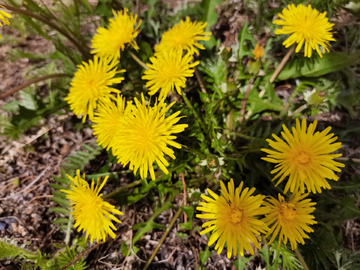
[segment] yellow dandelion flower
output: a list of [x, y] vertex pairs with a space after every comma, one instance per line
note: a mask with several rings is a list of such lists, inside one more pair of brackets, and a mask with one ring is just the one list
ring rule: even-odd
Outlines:
[[[0, 26], [3, 26], [1, 22], [6, 23], [4, 24], [10, 25], [10, 22], [4, 17], [11, 18], [12, 18], [12, 15], [11, 15], [6, 12], [2, 10], [0, 10]], [[4, 9], [6, 8], [1, 5], [0, 6], [0, 7], [0, 8]], [[2, 37], [0, 34], [0, 38]]]
[[298, 44], [295, 51], [299, 52], [305, 42], [305, 48], [304, 53], [305, 57], [312, 57], [312, 50], [316, 50], [322, 58], [322, 54], [318, 46], [322, 46], [324, 51], [329, 52], [328, 46], [330, 46], [329, 41], [335, 41], [331, 32], [333, 24], [329, 23], [328, 18], [326, 18], [326, 12], [320, 13], [316, 10], [311, 8], [311, 5], [306, 7], [301, 4], [295, 7], [293, 3], [283, 10], [282, 13], [277, 15], [284, 20], [276, 20], [272, 23], [279, 25], [283, 25], [282, 29], [276, 30], [275, 34], [292, 34], [283, 44], [287, 48], [296, 43]]
[[90, 120], [93, 120], [94, 110], [97, 106], [97, 101], [104, 101], [111, 96], [111, 92], [119, 93], [120, 91], [114, 88], [108, 86], [119, 83], [125, 78], [122, 77], [114, 78], [115, 75], [126, 70], [117, 70], [118, 60], [107, 58], [100, 58], [95, 56], [93, 61], [89, 59], [89, 63], [82, 62], [82, 65], [78, 65], [78, 70], [74, 75], [68, 95], [65, 99], [70, 104], [70, 108], [74, 113], [75, 115], [79, 116], [83, 113], [83, 122], [85, 122], [86, 117], [88, 114]]
[[254, 59], [257, 60], [257, 59], [261, 59], [264, 54], [263, 46], [262, 46], [257, 43], [256, 46], [257, 47], [253, 50], [252, 54], [254, 55]]
[[305, 244], [304, 238], [309, 238], [305, 232], [310, 233], [314, 231], [308, 225], [317, 224], [313, 215], [309, 215], [315, 210], [314, 204], [310, 199], [302, 200], [309, 195], [307, 194], [294, 193], [288, 202], [285, 201], [284, 197], [278, 194], [278, 200], [272, 197], [269, 198], [265, 205], [269, 207], [270, 211], [263, 220], [270, 228], [266, 236], [266, 238], [272, 234], [269, 244], [273, 242], [279, 233], [279, 248], [282, 241], [286, 246], [288, 239], [293, 250], [297, 248], [297, 243]]
[[244, 249], [254, 255], [254, 251], [251, 246], [250, 241], [260, 249], [258, 241], [254, 234], [259, 235], [266, 232], [269, 229], [263, 221], [259, 220], [256, 216], [268, 213], [268, 207], [262, 207], [264, 196], [262, 195], [251, 196], [255, 192], [255, 188], [246, 188], [242, 191], [243, 185], [243, 181], [235, 190], [233, 178], [228, 184], [228, 192], [222, 180], [220, 183], [222, 196], [219, 196], [209, 189], [206, 190], [213, 198], [203, 195], [200, 196], [207, 202], [200, 202], [201, 206], [196, 209], [207, 213], [198, 215], [196, 217], [211, 220], [206, 222], [201, 227], [208, 227], [200, 233], [202, 235], [207, 233], [213, 231], [208, 243], [209, 246], [218, 241], [215, 247], [220, 255], [226, 243], [227, 245], [227, 257], [230, 258], [232, 253], [237, 256], [238, 244], [240, 253], [244, 257]]
[[108, 28], [100, 27], [97, 30], [98, 33], [93, 36], [92, 43], [92, 53], [96, 54], [103, 57], [111, 57], [120, 58], [120, 50], [124, 50], [126, 44], [130, 44], [134, 49], [138, 50], [139, 48], [135, 40], [134, 40], [140, 32], [139, 28], [141, 24], [141, 19], [137, 24], [137, 15], [134, 16], [132, 12], [129, 16], [128, 13], [128, 9], [125, 8], [124, 11], [117, 12], [113, 11], [114, 18], [109, 18], [109, 24]]
[[310, 124], [306, 132], [307, 124], [305, 118], [300, 126], [300, 121], [296, 118], [296, 128], [292, 128], [293, 135], [283, 124], [284, 132], [280, 132], [286, 143], [275, 134], [271, 135], [275, 138], [276, 142], [269, 139], [267, 141], [271, 147], [277, 150], [260, 149], [270, 155], [262, 159], [272, 163], [279, 163], [273, 171], [271, 171], [272, 174], [277, 173], [273, 180], [280, 178], [277, 183], [276, 186], [281, 182], [289, 175], [289, 179], [285, 187], [285, 193], [290, 189], [291, 192], [295, 192], [300, 189], [301, 194], [305, 192], [305, 185], [308, 192], [321, 193], [321, 188], [331, 188], [326, 178], [337, 181], [339, 178], [333, 171], [342, 171], [337, 167], [344, 167], [344, 164], [332, 160], [343, 155], [341, 154], [329, 154], [341, 148], [341, 142], [333, 143], [338, 139], [332, 134], [328, 134], [332, 127], [327, 128], [323, 131], [314, 133], [317, 123], [316, 119], [313, 124]]
[[185, 22], [181, 20], [179, 24], [174, 26], [174, 27], [163, 34], [160, 44], [155, 46], [155, 51], [160, 53], [171, 50], [185, 50], [192, 55], [196, 53], [198, 56], [199, 52], [196, 47], [200, 49], [205, 49], [205, 47], [196, 41], [202, 40], [206, 41], [210, 39], [211, 32], [204, 32], [204, 28], [206, 27], [207, 23], [199, 22], [190, 22], [190, 18], [188, 16]]
[[181, 145], [173, 141], [177, 137], [170, 134], [182, 132], [188, 125], [182, 124], [175, 125], [180, 119], [179, 115], [180, 111], [176, 112], [169, 117], [165, 117], [166, 112], [176, 103], [174, 102], [168, 106], [163, 102], [156, 103], [153, 107], [146, 106], [144, 97], [142, 94], [142, 103], [135, 98], [135, 104], [131, 106], [131, 112], [124, 114], [121, 125], [123, 127], [115, 133], [110, 145], [112, 147], [113, 153], [125, 167], [128, 163], [130, 169], [134, 171], [134, 175], [139, 169], [141, 178], [146, 178], [149, 171], [152, 179], [155, 180], [155, 175], [153, 165], [155, 161], [165, 174], [169, 174], [166, 166], [170, 165], [164, 157], [164, 153], [175, 160], [174, 151], [167, 146], [172, 146], [180, 149]]
[[98, 242], [101, 240], [105, 241], [108, 234], [114, 239], [116, 235], [113, 231], [117, 231], [116, 227], [112, 224], [111, 220], [121, 223], [113, 214], [123, 215], [123, 213], [115, 209], [115, 207], [102, 199], [102, 194], [98, 194], [105, 184], [109, 176], [106, 176], [99, 188], [100, 179], [99, 177], [96, 186], [93, 178], [91, 188], [86, 180], [85, 182], [85, 174], [82, 179], [79, 169], [77, 171], [77, 175], [73, 178], [68, 175], [69, 179], [72, 180], [71, 186], [71, 190], [60, 190], [68, 194], [65, 196], [70, 199], [73, 211], [72, 214], [76, 223], [75, 223], [74, 227], [81, 231], [86, 232], [86, 240], [90, 235], [90, 240], [92, 243], [95, 238]]
[[199, 64], [199, 60], [194, 63], [190, 64], [190, 62], [193, 58], [191, 54], [188, 54], [182, 57], [182, 52], [178, 50], [173, 51], [168, 51], [161, 54], [155, 54], [155, 56], [150, 58], [151, 63], [146, 65], [150, 68], [144, 72], [145, 76], [142, 76], [142, 79], [147, 80], [146, 87], [149, 87], [149, 94], [154, 95], [157, 91], [161, 89], [160, 93], [159, 100], [165, 99], [167, 95], [170, 91], [174, 91], [175, 88], [181, 96], [181, 88], [185, 87], [186, 83], [187, 77], [192, 77], [195, 69], [190, 69]]
[[[125, 99], [119, 94], [116, 99], [116, 103], [113, 102], [112, 99], [108, 99], [102, 103], [100, 103], [94, 117], [93, 121], [96, 125], [93, 125], [94, 134], [97, 139], [98, 144], [108, 150], [110, 149], [110, 145], [116, 131], [121, 129], [121, 120], [125, 112]], [[130, 108], [129, 106], [126, 108]]]

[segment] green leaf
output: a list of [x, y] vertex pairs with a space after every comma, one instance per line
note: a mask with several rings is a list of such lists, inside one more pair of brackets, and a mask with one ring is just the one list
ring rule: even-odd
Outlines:
[[308, 77], [316, 77], [324, 75], [334, 71], [342, 69], [359, 61], [360, 57], [360, 52], [358, 52], [351, 54], [343, 52], [338, 52], [334, 53], [325, 53], [321, 59], [318, 55], [315, 55], [311, 58], [305, 58], [301, 57], [286, 65], [278, 75], [277, 80], [285, 80], [291, 78], [296, 78], [301, 76]]
[[206, 247], [205, 251], [200, 251], [200, 258], [201, 264], [205, 264], [205, 263], [214, 252], [215, 251], [211, 252], [209, 250], [209, 246], [206, 246]]
[[[130, 250], [126, 242], [127, 241], [123, 241], [121, 245], [121, 251], [124, 257], [128, 256], [130, 251]], [[135, 246], [133, 246], [133, 250], [135, 254], [140, 250], [140, 249]]]
[[249, 33], [247, 21], [245, 21], [244, 25], [238, 35], [239, 44], [238, 57], [240, 64], [242, 58], [247, 55], [248, 56], [253, 57], [252, 50], [246, 47], [245, 45], [245, 41], [247, 40], [251, 42], [254, 48], [256, 45], [256, 43], [254, 39], [250, 33]]
[[71, 188], [63, 186], [56, 184], [51, 183], [50, 186], [55, 189], [58, 190], [62, 190], [63, 189], [68, 190]]
[[[164, 211], [171, 207], [172, 205], [172, 204], [168, 202], [164, 206], [153, 213], [153, 214], [147, 222], [141, 223], [140, 224], [145, 226], [140, 229], [139, 230], [136, 234], [133, 239], [133, 244], [135, 244], [142, 236], [153, 228], [156, 228], [152, 226], [163, 226], [152, 221]], [[136, 225], [134, 225], [138, 227], [140, 226]], [[164, 226], [162, 227], [165, 229], [166, 229]]]
[[19, 256], [20, 256], [27, 259], [33, 260], [37, 257], [36, 255], [21, 248], [17, 247], [13, 245], [9, 245], [5, 243], [0, 241], [0, 259], [4, 259], [8, 257], [12, 257], [13, 258]]
[[248, 257], [240, 256], [238, 256], [237, 260], [234, 261], [233, 264], [236, 268], [238, 270], [242, 270], [246, 268], [244, 267], [248, 267], [247, 262], [249, 262], [252, 258], [252, 256]]
[[19, 104], [20, 102], [16, 99], [12, 101], [7, 103], [1, 108], [3, 111], [15, 113], [19, 110]]
[[54, 196], [50, 199], [57, 203], [65, 207], [69, 208], [70, 206], [70, 204], [68, 200], [67, 199], [63, 199], [59, 197], [55, 196]]
[[89, 0], [80, 0], [82, 4], [83, 4], [85, 8], [87, 8], [90, 13], [93, 13], [93, 10], [91, 6], [88, 1]]
[[57, 212], [65, 215], [69, 215], [70, 213], [71, 212], [67, 209], [59, 207], [52, 207], [54, 208], [50, 208], [50, 212]]
[[54, 224], [58, 224], [63, 223], [67, 224], [69, 221], [69, 219], [67, 218], [60, 218], [56, 219], [53, 223]]
[[[217, 23], [218, 16], [216, 12], [215, 13], [215, 8], [216, 6], [220, 6], [222, 2], [221, 0], [203, 0], [201, 4], [202, 9], [204, 10], [204, 14], [203, 15], [200, 19], [200, 21], [204, 22], [208, 23], [207, 24], [204, 30], [207, 32], [211, 32], [211, 27]], [[210, 49], [216, 45], [216, 41], [214, 37], [212, 35], [209, 41], [205, 42], [205, 46]]]
[[20, 105], [24, 107], [29, 110], [33, 110], [33, 111], [37, 109], [38, 107], [31, 92], [31, 89], [27, 89], [26, 91], [20, 91], [20, 98], [22, 99], [19, 104]]
[[[71, 183], [71, 179], [70, 181], [66, 175], [65, 174], [65, 178], [63, 177], [59, 177], [55, 175], [52, 176], [54, 180], [60, 183], [67, 184], [65, 185], [70, 185]], [[61, 170], [63, 170], [62, 168]]]
[[193, 221], [194, 207], [190, 206], [188, 207], [181, 207], [186, 214], [188, 218], [188, 221], [185, 223], [183, 223], [179, 224], [180, 228], [183, 227], [188, 230], [192, 230], [193, 225]]

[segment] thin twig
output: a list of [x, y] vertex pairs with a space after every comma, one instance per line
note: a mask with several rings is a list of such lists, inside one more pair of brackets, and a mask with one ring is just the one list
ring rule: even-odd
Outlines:
[[18, 192], [12, 195], [2, 198], [0, 198], [0, 202], [2, 200], [10, 199], [9, 198], [15, 197], [19, 195], [32, 186], [40, 179], [51, 166], [50, 164], [49, 166], [48, 166], [37, 176], [35, 180], [34, 180], [27, 186]]
[[27, 204], [30, 204], [32, 201], [43, 198], [51, 198], [54, 196], [52, 195], [44, 195], [40, 196], [37, 196], [31, 199]]
[[46, 17], [35, 14], [27, 10], [22, 9], [11, 6], [4, 4], [0, 4], [7, 9], [15, 12], [35, 19], [44, 23], [53, 28], [70, 40], [77, 48], [83, 56], [85, 61], [91, 58], [91, 54], [90, 54], [89, 50], [84, 50], [84, 48], [88, 48], [82, 44], [78, 43], [78, 41], [67, 32], [58, 25], [47, 18]]
[[14, 88], [0, 95], [0, 99], [4, 99], [4, 98], [17, 92], [35, 83], [46, 80], [55, 78], [68, 77], [72, 77], [71, 75], [67, 74], [51, 74], [49, 75], [44, 76], [37, 78], [36, 78], [29, 80], [21, 85]]
[[166, 229], [163, 235], [148, 261], [145, 266], [144, 269], [145, 270], [149, 267], [151, 263], [158, 251], [160, 247], [166, 238], [168, 234], [172, 228], [176, 221], [179, 217], [182, 211], [183, 211], [182, 208], [179, 208], [179, 209], [171, 221], [169, 225]]
[[290, 49], [282, 60], [281, 62], [270, 79], [270, 83], [273, 83], [276, 78], [281, 71], [284, 66], [288, 60], [290, 56], [295, 49], [295, 43]]
[[195, 68], [194, 67], [196, 77], [200, 86], [201, 91], [205, 94], [207, 94], [207, 92], [203, 82], [197, 69]]
[[138, 58], [135, 54], [130, 51], [128, 51], [129, 55], [139, 64], [145, 69], [148, 70], [149, 68], [143, 61]]
[[[181, 173], [182, 182], [183, 186], [183, 190], [184, 206], [188, 205], [187, 204], [187, 200], [186, 185], [184, 177], [184, 173]], [[185, 212], [184, 213], [184, 223], [188, 222], [187, 221], [187, 216]]]
[[246, 91], [245, 94], [244, 98], [241, 103], [241, 107], [240, 114], [239, 123], [242, 124], [242, 122], [245, 117], [245, 110], [247, 101], [250, 91], [252, 87], [253, 82], [253, 78], [252, 77], [249, 81], [249, 83]]

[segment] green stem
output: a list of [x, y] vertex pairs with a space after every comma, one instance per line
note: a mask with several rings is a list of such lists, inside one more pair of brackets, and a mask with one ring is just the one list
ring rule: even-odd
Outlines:
[[105, 199], [108, 199], [119, 193], [124, 191], [137, 185], [141, 184], [142, 180], [141, 179], [136, 181], [135, 181], [125, 186], [121, 187], [106, 195], [101, 198]]
[[168, 234], [172, 228], [176, 221], [179, 217], [183, 210], [180, 207], [179, 209], [171, 221], [169, 225], [166, 229], [163, 235], [148, 261], [145, 266], [144, 269], [145, 270], [149, 267], [151, 263], [158, 251], [160, 247], [166, 238]]
[[188, 99], [183, 91], [182, 92], [182, 96], [185, 102], [191, 111], [192, 111], [194, 116], [196, 120], [199, 124], [201, 128], [204, 132], [206, 132], [206, 128], [204, 124], [194, 108], [191, 103]]
[[201, 159], [205, 159], [206, 157], [206, 155], [192, 148], [188, 147], [184, 147], [183, 150], [193, 154], [200, 157]]
[[130, 51], [128, 51], [129, 55], [140, 65], [145, 69], [148, 70], [149, 68], [145, 63], [138, 58], [135, 54]]
[[258, 139], [256, 140], [261, 140], [261, 138], [258, 138], [245, 135], [240, 133], [232, 132], [230, 133], [229, 134], [229, 135], [233, 135], [246, 139], [250, 140], [254, 140]]
[[238, 152], [242, 154], [247, 153], [257, 152], [261, 152], [261, 148], [256, 148], [258, 149], [251, 149], [240, 151]]
[[293, 51], [295, 50], [296, 44], [293, 44], [292, 46], [287, 53], [273, 74], [270, 79], [270, 83], [273, 83], [276, 78], [281, 71], [284, 66], [288, 60]]
[[305, 270], [309, 270], [309, 269], [306, 263], [301, 254], [298, 250], [297, 248], [294, 250], [296, 254], [299, 259]]

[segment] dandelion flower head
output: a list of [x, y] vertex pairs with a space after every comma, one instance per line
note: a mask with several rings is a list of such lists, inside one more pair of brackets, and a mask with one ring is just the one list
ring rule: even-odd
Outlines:
[[64, 99], [70, 104], [70, 108], [74, 113], [75, 115], [79, 116], [83, 113], [83, 122], [85, 122], [86, 117], [88, 114], [90, 120], [93, 120], [94, 110], [97, 106], [97, 101], [104, 101], [111, 96], [111, 92], [119, 93], [120, 91], [114, 88], [108, 86], [119, 83], [125, 78], [121, 77], [114, 78], [115, 75], [126, 70], [117, 70], [118, 60], [107, 58], [100, 58], [95, 55], [94, 60], [89, 60], [89, 63], [82, 62], [82, 65], [78, 65], [78, 69], [72, 81], [68, 96]]
[[135, 104], [131, 106], [131, 112], [125, 113], [122, 119], [122, 128], [115, 133], [113, 139], [110, 144], [112, 148], [113, 153], [124, 166], [129, 165], [130, 169], [134, 171], [135, 175], [139, 169], [141, 178], [146, 178], [149, 171], [152, 180], [156, 180], [153, 165], [154, 161], [166, 175], [168, 172], [167, 167], [169, 164], [163, 155], [165, 154], [175, 159], [174, 151], [168, 147], [171, 146], [180, 149], [181, 145], [173, 140], [177, 138], [171, 134], [182, 132], [189, 125], [185, 124], [175, 124], [182, 118], [178, 116], [180, 112], [180, 110], [167, 117], [165, 115], [175, 103], [174, 102], [168, 106], [162, 101], [156, 103], [153, 107], [146, 105], [144, 96], [142, 94], [142, 102], [135, 98]]
[[100, 27], [97, 30], [98, 33], [93, 36], [92, 43], [92, 53], [93, 53], [99, 56], [106, 57], [110, 56], [111, 57], [120, 58], [120, 50], [125, 50], [125, 45], [130, 44], [134, 49], [138, 50], [139, 48], [135, 40], [134, 40], [140, 32], [139, 28], [141, 24], [141, 20], [136, 23], [137, 15], [134, 16], [132, 12], [129, 16], [128, 13], [128, 9], [125, 8], [124, 11], [117, 12], [113, 11], [114, 18], [110, 18], [108, 28]]
[[257, 60], [257, 59], [261, 59], [264, 54], [264, 50], [263, 46], [262, 46], [257, 43], [255, 48], [252, 53], [254, 55], [254, 59]]
[[254, 234], [259, 235], [267, 232], [268, 228], [265, 223], [257, 218], [256, 216], [265, 214], [269, 211], [267, 207], [262, 207], [264, 196], [260, 195], [252, 196], [256, 188], [245, 188], [243, 191], [243, 182], [235, 189], [232, 178], [228, 184], [228, 191], [222, 181], [220, 180], [222, 197], [218, 195], [209, 189], [206, 189], [211, 196], [200, 196], [207, 202], [200, 202], [201, 206], [197, 207], [197, 210], [205, 212], [204, 214], [198, 214], [196, 217], [211, 220], [206, 222], [201, 227], [208, 227], [200, 233], [202, 235], [212, 231], [208, 244], [209, 246], [218, 241], [214, 249], [220, 254], [227, 243], [227, 257], [230, 258], [232, 253], [237, 256], [237, 252], [238, 244], [241, 256], [244, 256], [244, 249], [254, 255], [254, 251], [251, 246], [250, 241], [260, 249], [258, 241]]
[[269, 155], [262, 159], [272, 163], [278, 163], [275, 168], [271, 173], [273, 174], [277, 173], [273, 180], [280, 178], [276, 185], [283, 181], [288, 175], [289, 178], [284, 190], [285, 194], [290, 188], [290, 192], [297, 192], [299, 189], [301, 193], [305, 193], [305, 185], [308, 192], [321, 193], [321, 188], [331, 189], [331, 188], [326, 178], [337, 181], [339, 178], [333, 171], [340, 172], [339, 167], [344, 167], [344, 164], [334, 161], [334, 159], [343, 155], [341, 154], [329, 154], [341, 148], [341, 142], [334, 143], [337, 139], [333, 133], [329, 134], [331, 127], [326, 128], [324, 131], [314, 133], [317, 123], [316, 119], [307, 129], [306, 119], [303, 119], [301, 125], [299, 120], [296, 118], [296, 128], [292, 127], [292, 135], [284, 124], [281, 134], [285, 141], [274, 134], [272, 135], [276, 141], [267, 139], [267, 143], [276, 150], [260, 149]]
[[206, 27], [207, 23], [199, 22], [190, 22], [190, 18], [188, 16], [185, 21], [181, 20], [179, 24], [175, 25], [174, 27], [163, 34], [160, 44], [155, 46], [155, 51], [160, 53], [171, 50], [185, 50], [192, 55], [196, 53], [198, 56], [199, 52], [197, 48], [205, 50], [205, 47], [196, 41], [202, 40], [206, 41], [210, 39], [211, 32], [204, 32], [204, 28]]
[[[1, 21], [6, 24], [9, 25], [10, 25], [10, 23], [5, 17], [9, 18], [13, 18], [11, 17], [13, 16], [8, 13], [2, 10], [0, 10], [0, 26], [2, 26]], [[0, 4], [0, 8], [5, 9], [5, 7], [1, 5]]]
[[306, 7], [301, 4], [297, 6], [291, 4], [280, 13], [277, 15], [283, 20], [276, 20], [272, 23], [284, 26], [280, 29], [276, 30], [275, 34], [290, 34], [290, 36], [283, 44], [287, 48], [291, 46], [292, 44], [297, 43], [296, 52], [299, 52], [305, 42], [304, 57], [312, 57], [312, 50], [316, 50], [320, 57], [322, 56], [319, 46], [322, 46], [323, 50], [329, 52], [328, 46], [330, 46], [329, 41], [335, 41], [335, 40], [331, 31], [334, 24], [331, 24], [326, 17], [326, 12], [320, 13], [316, 9], [312, 9], [310, 4]]
[[[6, 12], [2, 10], [0, 10], [0, 26], [3, 26], [1, 22], [6, 23], [4, 24], [10, 25], [10, 22], [5, 18], [12, 18], [12, 15], [11, 15]], [[4, 9], [6, 8], [1, 5], [0, 6], [0, 7], [0, 8]], [[0, 38], [2, 37], [0, 34]]]
[[265, 237], [272, 235], [269, 244], [273, 242], [279, 233], [279, 248], [282, 241], [286, 247], [288, 239], [293, 250], [297, 248], [297, 243], [305, 244], [304, 238], [309, 238], [306, 232], [310, 233], [314, 231], [309, 225], [317, 224], [313, 215], [310, 215], [315, 209], [314, 205], [317, 204], [308, 199], [302, 200], [309, 195], [307, 194], [294, 193], [288, 202], [279, 193], [278, 196], [279, 201], [272, 197], [269, 198], [265, 205], [269, 207], [270, 211], [263, 220], [270, 228], [270, 229]]
[[[95, 114], [93, 121], [96, 125], [93, 125], [94, 135], [96, 136], [98, 144], [107, 149], [108, 151], [110, 148], [111, 142], [113, 138], [115, 133], [122, 128], [121, 125], [121, 120], [125, 112], [125, 98], [118, 94], [116, 100], [115, 98], [107, 99], [104, 102], [100, 103]], [[126, 107], [130, 109], [130, 106]], [[112, 100], [115, 99], [115, 102]]]
[[149, 87], [149, 94], [153, 95], [161, 89], [160, 93], [159, 100], [165, 99], [167, 95], [170, 91], [174, 91], [175, 88], [181, 96], [181, 88], [185, 87], [186, 83], [187, 77], [192, 77], [194, 73], [194, 69], [191, 69], [200, 63], [198, 61], [190, 64], [191, 60], [193, 59], [192, 55], [188, 53], [187, 55], [183, 56], [181, 51], [177, 50], [169, 51], [160, 54], [155, 54], [155, 56], [151, 57], [150, 60], [153, 64], [146, 64], [150, 68], [144, 72], [144, 76], [142, 76], [142, 79], [147, 80], [146, 87]]
[[65, 196], [70, 199], [73, 211], [72, 214], [76, 223], [75, 223], [74, 227], [81, 231], [86, 232], [86, 240], [90, 236], [91, 244], [95, 238], [99, 242], [101, 240], [105, 241], [107, 236], [108, 235], [115, 239], [115, 234], [116, 228], [111, 221], [111, 219], [121, 224], [121, 221], [114, 216], [114, 214], [123, 215], [123, 213], [115, 209], [115, 207], [102, 199], [102, 194], [98, 194], [105, 184], [108, 178], [107, 175], [100, 185], [100, 179], [99, 177], [96, 186], [94, 180], [92, 180], [91, 187], [85, 179], [85, 174], [82, 178], [78, 169], [77, 174], [74, 178], [68, 176], [71, 181], [72, 179], [71, 190], [60, 190], [68, 194]]

